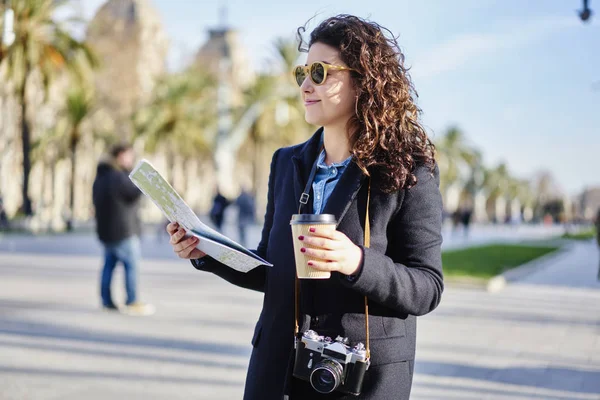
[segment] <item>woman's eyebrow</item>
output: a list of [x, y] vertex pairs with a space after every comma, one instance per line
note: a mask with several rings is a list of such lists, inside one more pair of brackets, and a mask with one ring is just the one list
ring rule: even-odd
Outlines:
[[[317, 60], [319, 61], [314, 61], [310, 64], [312, 64], [316, 62], [321, 62], [325, 64], [332, 65], [332, 63], [327, 61], [321, 60]], [[306, 66], [310, 65], [306, 63], [304, 65]]]

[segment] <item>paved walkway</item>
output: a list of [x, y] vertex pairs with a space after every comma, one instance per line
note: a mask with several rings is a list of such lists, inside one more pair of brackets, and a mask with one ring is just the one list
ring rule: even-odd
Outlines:
[[[211, 275], [197, 272], [184, 261], [163, 259], [145, 260], [141, 277], [142, 297], [157, 305], [157, 315], [146, 318], [128, 317], [99, 311], [96, 297], [99, 260], [95, 257], [56, 255], [22, 255], [0, 252], [0, 399], [72, 400], [87, 399], [240, 399], [250, 349], [249, 340], [262, 300], [259, 294], [233, 287]], [[420, 319], [416, 371], [412, 399], [600, 399], [600, 284], [595, 281], [599, 255], [594, 242], [579, 243], [534, 274], [496, 294], [469, 288], [448, 288], [439, 309]], [[119, 274], [114, 285], [120, 290], [123, 278]], [[122, 301], [122, 289], [116, 298]]]
[[543, 268], [496, 294], [473, 290], [447, 289], [440, 308], [419, 320], [415, 385], [412, 399], [600, 399], [600, 283], [595, 279], [598, 272], [598, 251], [595, 242], [577, 243], [569, 252], [562, 253]]

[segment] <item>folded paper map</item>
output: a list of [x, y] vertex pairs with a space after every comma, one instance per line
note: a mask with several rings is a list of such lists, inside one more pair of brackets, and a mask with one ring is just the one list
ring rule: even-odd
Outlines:
[[247, 272], [260, 265], [272, 266], [272, 265], [246, 248], [204, 224], [174, 189], [147, 160], [140, 160], [129, 176], [133, 183], [159, 208], [169, 221], [179, 223], [190, 234], [200, 238], [197, 248], [213, 258], [229, 267], [242, 272]]

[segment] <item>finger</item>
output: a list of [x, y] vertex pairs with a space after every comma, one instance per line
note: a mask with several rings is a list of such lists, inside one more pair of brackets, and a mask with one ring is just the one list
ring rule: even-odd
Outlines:
[[306, 256], [321, 260], [338, 260], [338, 256], [336, 252], [330, 250], [322, 249], [308, 248], [304, 247], [306, 248], [301, 248], [301, 252], [305, 253]]
[[181, 258], [190, 258], [192, 252], [196, 249], [197, 243], [197, 239], [198, 238], [194, 238], [196, 241], [192, 242], [193, 243], [186, 247], [184, 247], [179, 253], [178, 251], [178, 256]]
[[326, 238], [331, 239], [335, 239], [337, 236], [338, 231], [334, 228], [328, 227], [310, 227], [309, 230], [311, 236]]
[[197, 238], [189, 238], [174, 246], [174, 250], [180, 257], [185, 258], [184, 256], [189, 253], [197, 246], [198, 242]]
[[302, 241], [306, 246], [311, 246], [319, 248], [330, 249], [328, 250], [339, 249], [342, 245], [337, 241], [321, 237], [305, 236], [299, 236], [298, 239]]
[[171, 235], [170, 243], [173, 245], [178, 243], [185, 237], [186, 233], [185, 229], [184, 229], [180, 227], [176, 232]]
[[339, 263], [334, 261], [322, 261], [312, 260], [307, 263], [310, 267], [323, 271], [337, 271], [341, 268], [339, 268]]
[[179, 226], [177, 222], [170, 222], [166, 227], [167, 232], [171, 235], [179, 228]]
[[196, 246], [199, 240], [195, 237], [191, 237], [178, 243], [173, 246], [174, 252], [179, 253], [190, 247], [192, 247], [192, 248]]

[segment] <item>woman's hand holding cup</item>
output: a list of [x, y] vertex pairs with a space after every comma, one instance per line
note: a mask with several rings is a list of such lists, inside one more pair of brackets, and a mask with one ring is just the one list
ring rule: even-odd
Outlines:
[[361, 248], [353, 243], [344, 233], [328, 227], [310, 227], [308, 235], [302, 235], [298, 237], [301, 242], [312, 247], [305, 246], [301, 248], [301, 251], [314, 259], [307, 262], [310, 267], [323, 271], [336, 271], [346, 275], [353, 275], [357, 274], [362, 263], [363, 254]]
[[180, 258], [187, 259], [199, 259], [205, 256], [205, 253], [196, 248], [199, 242], [198, 238], [194, 236], [186, 237], [186, 230], [176, 222], [172, 222], [167, 225], [166, 230], [170, 237], [169, 243], [172, 245], [174, 251]]

